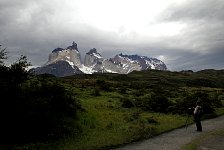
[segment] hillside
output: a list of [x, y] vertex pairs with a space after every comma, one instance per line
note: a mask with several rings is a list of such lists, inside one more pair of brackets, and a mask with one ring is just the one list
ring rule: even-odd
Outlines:
[[[129, 88], [138, 88], [138, 86], [142, 87], [143, 88], [151, 88], [161, 86], [172, 88], [177, 87], [203, 87], [220, 88], [224, 88], [224, 70], [203, 70], [196, 72], [173, 72], [169, 71], [151, 70], [147, 70], [143, 71], [133, 71], [132, 73], [128, 74], [114, 74], [110, 73], [98, 74], [89, 75], [85, 74], [85, 75], [81, 74], [81, 75], [70, 76], [62, 78], [63, 80], [71, 82], [85, 82], [91, 85], [91, 82], [98, 80], [103, 80], [108, 83], [110, 87], [117, 86], [120, 84], [128, 85]], [[132, 84], [135, 84], [136, 82], [137, 86]], [[112, 84], [109, 83], [114, 83]]]

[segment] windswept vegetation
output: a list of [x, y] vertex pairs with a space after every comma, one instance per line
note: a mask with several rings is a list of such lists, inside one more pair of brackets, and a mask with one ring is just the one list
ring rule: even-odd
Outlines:
[[[58, 78], [48, 74], [36, 76], [24, 69], [29, 65], [24, 55], [20, 59], [9, 67], [7, 67], [1, 62], [0, 69], [0, 89], [1, 93], [0, 108], [1, 125], [0, 126], [1, 137], [0, 148], [23, 149], [66, 149], [81, 150], [86, 149], [90, 150], [101, 149], [106, 149], [157, 135], [185, 125], [187, 116], [192, 114], [188, 108], [193, 107], [197, 100], [201, 100], [204, 110], [204, 119], [224, 114], [223, 102], [224, 104], [224, 70], [203, 70], [198, 72], [186, 71], [178, 72], [151, 70], [141, 71], [135, 71], [129, 74], [96, 74], [88, 75], [84, 74]], [[192, 123], [192, 119], [187, 123]], [[6, 56], [5, 52], [2, 56]]]

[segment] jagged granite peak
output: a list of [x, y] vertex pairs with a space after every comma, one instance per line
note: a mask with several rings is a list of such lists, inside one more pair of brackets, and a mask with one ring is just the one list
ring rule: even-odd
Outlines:
[[89, 49], [91, 50], [85, 54], [89, 54], [89, 55], [94, 53], [98, 53], [97, 52], [96, 48], [91, 48], [93, 49]]
[[63, 50], [63, 48], [57, 47], [59, 48], [55, 48], [52, 52], [52, 53], [56, 53]]
[[54, 50], [52, 52], [49, 56], [48, 62], [44, 65], [46, 65], [57, 62], [58, 61], [62, 60], [67, 61], [70, 65], [74, 67], [75, 66], [79, 67], [79, 69], [82, 65], [81, 61], [81, 57], [77, 47], [77, 45], [74, 41], [71, 46], [69, 46], [66, 48], [65, 49], [61, 48], [57, 48]]
[[151, 68], [147, 68], [145, 69], [150, 69], [163, 70], [167, 70], [167, 67], [164, 62], [156, 58], [151, 58], [145, 57], [146, 63], [149, 67], [150, 64]]
[[67, 49], [76, 50], [78, 51], [77, 43], [76, 43], [73, 41], [72, 45], [67, 47]]
[[137, 55], [123, 55], [121, 52], [118, 56], [123, 58], [130, 59], [130, 60], [136, 62], [134, 63], [138, 63], [141, 67], [141, 70], [153, 69], [160, 70], [167, 70], [167, 68], [164, 62], [162, 62], [162, 61], [155, 58], [150, 58], [146, 56], [140, 56], [136, 54]]
[[[72, 45], [67, 47], [66, 49], [73, 50], [77, 50], [78, 51], [77, 43], [76, 43], [73, 41]], [[66, 50], [60, 47], [57, 48], [52, 51], [52, 53], [56, 53], [64, 50]]]
[[97, 52], [97, 49], [95, 48], [91, 49], [90, 50], [88, 53], [85, 54], [93, 56], [100, 58], [102, 58], [101, 54]]
[[138, 71], [142, 70], [141, 69], [141, 67], [137, 61], [133, 61], [133, 60], [125, 56], [127, 55], [124, 55], [124, 56], [121, 54], [117, 55], [113, 58], [110, 58], [109, 61], [118, 66], [120, 71], [118, 72], [121, 72], [123, 74], [127, 74], [135, 70]]
[[93, 49], [89, 49], [91, 50], [87, 53], [86, 53], [84, 61], [84, 66], [91, 67], [95, 67], [93, 66], [97, 65], [97, 63], [102, 62], [104, 60], [101, 55], [101, 53], [100, 55], [94, 47]]
[[[163, 70], [167, 70], [167, 68], [164, 62], [155, 58], [150, 58], [146, 56], [134, 55], [125, 55], [121, 53], [117, 55], [116, 55], [112, 58], [107, 59], [103, 58], [101, 54], [97, 52], [97, 49], [95, 48], [90, 49], [89, 52], [86, 53], [85, 58], [83, 64], [82, 63], [80, 54], [78, 50], [78, 46], [77, 43], [73, 42], [71, 46], [69, 46], [66, 48], [57, 48], [53, 50], [51, 54], [49, 54], [49, 57], [48, 62], [39, 68], [38, 68], [36, 72], [43, 73], [48, 73], [53, 74], [57, 76], [64, 76], [76, 74], [81, 73], [89, 74], [98, 73], [110, 73], [127, 74], [133, 71], [138, 71], [150, 69]], [[68, 69], [67, 73], [64, 69]], [[60, 71], [62, 71], [62, 74], [59, 74]]]

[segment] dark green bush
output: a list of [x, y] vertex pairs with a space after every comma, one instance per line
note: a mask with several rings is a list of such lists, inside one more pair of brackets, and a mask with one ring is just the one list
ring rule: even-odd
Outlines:
[[209, 79], [203, 78], [197, 78], [195, 79], [189, 80], [187, 84], [187, 85], [191, 86], [206, 87], [217, 87], [217, 83], [214, 81]]
[[[71, 95], [71, 91], [67, 90], [59, 83], [53, 80], [46, 79], [40, 81], [39, 80], [29, 81], [27, 82], [29, 83], [24, 83], [22, 86], [22, 91], [24, 92], [22, 96], [23, 101], [25, 102], [27, 106], [25, 109], [28, 109], [28, 114], [32, 114], [32, 118], [36, 118], [30, 121], [30, 122], [34, 122], [37, 126], [33, 126], [32, 132], [38, 129], [45, 131], [43, 132], [39, 131], [39, 132], [35, 134], [41, 136], [39, 137], [45, 136], [46, 132], [48, 137], [49, 136], [55, 137], [60, 136], [64, 134], [68, 134], [72, 132], [70, 129], [71, 126], [69, 124], [71, 123], [72, 119], [76, 119], [76, 112], [79, 107], [80, 109], [80, 106], [77, 100]], [[38, 128], [39, 124], [39, 122], [43, 119], [45, 119], [45, 124], [41, 127], [43, 128]]]
[[168, 111], [169, 106], [171, 106], [171, 102], [169, 100], [165, 95], [161, 94], [153, 94], [151, 97], [150, 101], [149, 102], [151, 103], [151, 107], [150, 105], [152, 111], [158, 112], [167, 113]]
[[159, 124], [159, 122], [153, 117], [149, 117], [147, 118], [146, 119], [149, 124]]
[[135, 103], [134, 101], [135, 106], [141, 108], [142, 110], [149, 111], [159, 112], [166, 113], [168, 112], [168, 108], [171, 106], [171, 102], [170, 101], [165, 95], [161, 94], [154, 94], [153, 92], [153, 94], [146, 96], [144, 96], [136, 98]]
[[54, 78], [50, 77], [35, 77], [30, 74], [25, 70], [24, 66], [26, 63], [26, 59], [24, 58], [18, 62], [9, 67], [0, 66], [0, 89], [1, 93], [0, 108], [0, 116], [1, 120], [0, 129], [0, 137], [1, 141], [0, 144], [7, 143], [12, 144], [28, 142], [35, 142], [41, 140], [61, 138], [62, 137], [79, 131], [74, 128], [77, 126], [76, 121], [77, 117], [76, 113], [80, 106], [79, 102], [72, 96], [72, 92], [67, 89], [60, 83]]
[[131, 101], [128, 97], [124, 97], [121, 99], [122, 105], [122, 107], [126, 108], [130, 108], [135, 106], [134, 105], [132, 101], [132, 99]]
[[106, 81], [101, 79], [97, 79], [96, 82], [96, 86], [100, 89], [106, 91], [112, 91], [110, 84], [106, 82]]
[[123, 94], [127, 94], [127, 89], [125, 87], [121, 87], [120, 89], [119, 87], [119, 93]]
[[98, 87], [95, 87], [93, 90], [93, 96], [100, 96], [101, 95], [100, 90]]
[[[208, 93], [200, 91], [201, 92], [192, 93], [194, 94], [189, 94], [185, 97], [177, 102], [174, 107], [175, 107], [175, 112], [181, 114], [186, 113], [190, 114], [189, 113], [193, 114], [193, 109], [195, 106], [197, 101], [200, 101], [203, 108], [203, 113], [205, 114], [209, 114], [214, 112], [214, 108], [220, 105], [221, 107], [221, 103], [220, 100], [216, 99], [215, 97], [211, 97]], [[187, 109], [190, 108], [191, 108], [191, 110]]]
[[146, 94], [145, 89], [137, 89], [139, 90], [135, 90], [133, 93], [133, 95], [137, 97], [144, 96], [145, 92]]

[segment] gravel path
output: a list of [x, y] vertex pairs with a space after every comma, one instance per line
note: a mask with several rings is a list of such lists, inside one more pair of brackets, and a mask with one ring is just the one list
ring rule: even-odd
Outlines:
[[[224, 128], [224, 116], [221, 116], [216, 118], [202, 121], [201, 123], [202, 123], [203, 132], [199, 132], [195, 131], [197, 129], [196, 128], [195, 124], [192, 124], [187, 127], [187, 130], [185, 127], [173, 130], [173, 131], [166, 133], [160, 135], [143, 141], [133, 143], [129, 145], [127, 145], [113, 150], [180, 150], [180, 148], [187, 144], [192, 140], [198, 137], [202, 134], [207, 133], [211, 131]], [[213, 145], [217, 145], [213, 142]]]
[[213, 136], [208, 138], [201, 143], [198, 147], [199, 150], [223, 150], [224, 148], [224, 136], [222, 135], [215, 135], [217, 136]]

